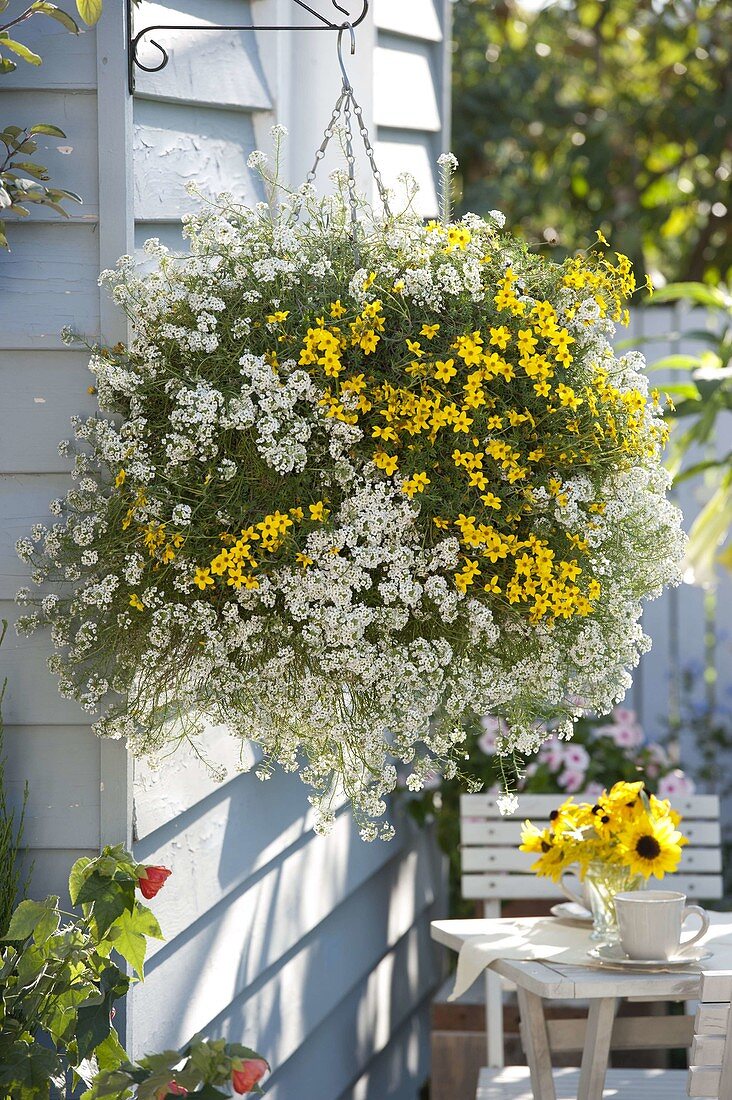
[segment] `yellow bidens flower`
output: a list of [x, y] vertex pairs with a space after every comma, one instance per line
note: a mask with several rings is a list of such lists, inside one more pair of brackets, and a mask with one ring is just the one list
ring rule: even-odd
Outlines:
[[412, 498], [416, 493], [423, 493], [431, 481], [425, 472], [415, 473], [411, 478], [404, 481], [402, 485], [402, 491]]
[[134, 608], [139, 611], [145, 611], [145, 605], [137, 594], [132, 594], [129, 599], [129, 604]]
[[200, 590], [205, 591], [207, 587], [211, 587], [215, 585], [215, 581], [211, 575], [210, 569], [197, 567], [195, 571], [193, 582]]
[[460, 226], [451, 226], [447, 232], [447, 242], [446, 251], [450, 252], [456, 249], [464, 251], [472, 239], [472, 235], [466, 227]]
[[120, 488], [124, 485], [126, 478], [126, 472], [122, 467], [117, 474], [114, 483], [116, 488]]
[[322, 500], [308, 506], [311, 521], [322, 522], [326, 520], [329, 513], [325, 506], [325, 504]]

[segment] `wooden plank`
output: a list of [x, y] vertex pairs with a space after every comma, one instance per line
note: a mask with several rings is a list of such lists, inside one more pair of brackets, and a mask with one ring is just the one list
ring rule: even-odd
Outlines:
[[67, 849], [30, 849], [21, 855], [19, 863], [23, 882], [32, 863], [32, 870], [28, 895], [31, 899], [40, 900], [49, 895], [55, 895], [60, 898], [62, 907], [68, 907], [70, 903], [68, 892], [68, 878], [73, 863], [82, 856], [93, 858], [99, 854], [98, 848], [84, 849], [74, 847]]
[[[3, 118], [21, 125], [41, 122], [58, 127], [66, 134], [65, 138], [39, 134], [34, 138], [38, 145], [38, 151], [34, 159], [47, 168], [53, 186], [69, 190], [81, 196], [83, 205], [72, 202], [65, 203], [64, 207], [73, 222], [96, 222], [98, 213], [98, 173], [96, 139], [97, 123], [97, 103], [95, 91], [62, 93], [55, 89], [47, 91], [41, 90], [9, 91], [3, 86]], [[30, 222], [58, 222], [60, 215], [41, 205], [29, 204]], [[11, 232], [16, 219], [12, 214], [8, 220]]]
[[4, 720], [9, 725], [33, 726], [44, 725], [85, 725], [89, 719], [77, 704], [60, 696], [57, 689], [57, 679], [47, 670], [46, 661], [52, 650], [47, 633], [37, 633], [29, 637], [17, 638], [13, 624], [21, 611], [12, 603], [0, 600], [0, 619], [7, 619], [10, 626], [2, 648], [1, 660], [2, 674], [8, 681], [3, 707]]
[[726, 1036], [720, 1037], [715, 1037], [703, 1035], [695, 1035], [693, 1039], [691, 1051], [691, 1064], [699, 1067], [704, 1066], [717, 1068], [721, 1066], [724, 1054], [726, 1040]]
[[225, 190], [231, 192], [239, 201], [251, 205], [260, 198], [257, 184], [246, 164], [248, 155], [256, 145], [251, 117], [240, 112], [217, 110], [205, 107], [140, 101], [135, 108], [134, 166], [135, 180], [135, 215], [138, 222], [179, 221], [183, 214], [198, 210], [201, 201], [185, 192], [186, 184], [194, 180], [205, 195], [214, 196]]
[[720, 1068], [702, 1067], [691, 1066], [689, 1070], [687, 1087], [689, 1097], [715, 1098], [720, 1096], [720, 1088], [721, 1072]]
[[[245, 860], [255, 841], [249, 842], [240, 856], [241, 827], [221, 832], [221, 809], [213, 805], [181, 829], [171, 828], [156, 847], [135, 845], [135, 856], [143, 862], [176, 867], [176, 873], [160, 896], [156, 911], [170, 943], [153, 948], [154, 966], [165, 968], [166, 979], [185, 993], [186, 972], [195, 973], [206, 959], [207, 985], [223, 1007], [231, 997], [277, 961], [379, 868], [398, 857], [402, 846], [356, 845], [357, 833], [348, 814], [340, 815], [326, 843], [307, 833], [301, 840], [252, 874]], [[261, 844], [273, 843], [264, 828], [255, 829], [248, 829]], [[238, 976], [231, 969], [232, 950], [243, 959]], [[280, 921], [261, 920], [263, 912], [274, 912], [273, 905], [282, 916]], [[225, 936], [222, 927], [217, 905], [226, 900]], [[317, 883], [319, 889], [303, 891], [303, 883]], [[255, 776], [243, 777], [244, 783], [257, 784]]]
[[[520, 842], [522, 821], [484, 821], [461, 818], [461, 841], [467, 853], [470, 846], [488, 845], [492, 847], [500, 847], [517, 846]], [[716, 847], [721, 843], [720, 823], [705, 821], [697, 822], [684, 818], [682, 828], [693, 850]], [[532, 815], [532, 820], [538, 821], [547, 819]]]
[[[461, 859], [463, 873], [474, 872], [516, 872], [531, 873], [531, 867], [536, 860], [536, 856], [513, 848], [486, 847], [474, 848], [467, 847], [462, 850]], [[717, 849], [690, 848], [686, 847], [682, 852], [680, 871], [698, 875], [705, 873], [721, 873], [722, 867], [721, 851]]]
[[529, 1063], [531, 1082], [535, 1100], [555, 1100], [556, 1096], [553, 1077], [550, 1052], [542, 999], [519, 986], [517, 993], [521, 1022], [521, 1034], [523, 1046]]
[[[401, 1026], [392, 1032], [388, 1046], [372, 1058], [356, 1083], [342, 1094], [339, 1100], [400, 1100], [404, 1096], [419, 1096], [429, 1075], [430, 1081], [430, 1095], [433, 1100], [441, 1100], [435, 1090], [433, 1072], [429, 1049], [429, 1032], [426, 1009], [421, 1005]], [[460, 1095], [456, 1083], [449, 1095], [449, 1100], [455, 1100]], [[474, 1083], [469, 1100], [473, 1100], [475, 1089]]]
[[[498, 824], [515, 825], [520, 828], [524, 818], [542, 817], [547, 818], [549, 813], [556, 808], [562, 796], [549, 795], [523, 794], [519, 796], [519, 809], [516, 815], [510, 818], [502, 818], [496, 804], [496, 796], [489, 794], [466, 794], [460, 796], [460, 808], [461, 818], [485, 818], [494, 819]], [[717, 819], [720, 811], [720, 801], [717, 795], [698, 794], [674, 800], [674, 808], [686, 819]], [[583, 800], [582, 791], [573, 797], [578, 802]]]
[[436, 154], [433, 147], [434, 135], [425, 133], [395, 133], [388, 131], [388, 137], [380, 138], [375, 143], [376, 160], [387, 187], [392, 188], [398, 196], [404, 195], [404, 188], [399, 179], [401, 172], [407, 172], [415, 178], [420, 189], [414, 203], [414, 210], [423, 218], [435, 217], [439, 211], [435, 179]]
[[[412, 954], [390, 952], [367, 977], [348, 993], [326, 1020], [285, 1064], [276, 1068], [267, 1085], [268, 1100], [321, 1100], [339, 1097], [391, 1043], [392, 1035], [408, 1022], [432, 988], [433, 975], [416, 952]], [[393, 1100], [398, 1100], [405, 1095], [398, 1076], [393, 1083]], [[412, 1096], [409, 1072], [406, 1076], [408, 1090], [405, 1096]], [[382, 1100], [382, 1094], [375, 1093], [374, 1100]]]
[[705, 1003], [701, 1002], [697, 1007], [694, 1026], [694, 1030], [696, 1034], [712, 1036], [726, 1036], [730, 1020], [730, 1003]]
[[[612, 1032], [612, 1050], [619, 1050], [688, 1048], [692, 1042], [695, 1023], [691, 1017], [682, 1016], [644, 1017], [620, 1017], [615, 1019]], [[546, 1024], [552, 1052], [566, 1052], [583, 1050], [588, 1023], [581, 1019], [549, 1019]]]
[[[461, 885], [463, 898], [480, 900], [498, 898], [507, 900], [514, 899], [563, 898], [564, 894], [559, 886], [548, 879], [530, 875], [494, 875], [477, 873], [462, 876]], [[674, 889], [686, 893], [689, 898], [712, 899], [723, 897], [723, 884], [721, 876], [711, 874], [690, 876], [675, 872], [673, 880]]]
[[0, 267], [0, 348], [42, 347], [49, 342], [58, 347], [61, 329], [67, 325], [93, 339], [99, 331], [99, 314], [97, 288], [99, 262], [98, 237], [93, 226], [65, 222], [59, 218], [57, 222], [16, 224], [12, 229], [11, 252], [4, 255]]
[[[374, 52], [374, 121], [378, 126], [407, 130], [416, 130], [434, 133], [440, 132], [441, 123], [429, 47], [415, 43], [408, 46], [403, 42], [400, 48], [386, 48], [379, 45]], [[395, 89], [399, 89], [399, 94], [395, 94]]]
[[[192, 1033], [207, 1027], [212, 1019], [221, 1020], [233, 1016], [238, 1033], [257, 1037], [258, 1050], [266, 1050], [274, 1066], [282, 1066], [338, 1006], [343, 996], [374, 970], [387, 952], [396, 951], [404, 960], [416, 952], [429, 971], [435, 964], [423, 914], [435, 895], [426, 856], [406, 850], [334, 906], [317, 926], [293, 940], [293, 948], [260, 972], [261, 977], [247, 974], [246, 955], [239, 967], [231, 967], [223, 987], [215, 981], [208, 964], [172, 980], [171, 971], [180, 965], [180, 952], [174, 952], [160, 962], [152, 961], [144, 989], [135, 992], [135, 1030], [143, 1029], [148, 1045], [157, 1049], [183, 1044]], [[186, 988], [185, 1014], [159, 1014], [161, 990], [170, 991], [170, 980], [179, 993]], [[266, 923], [273, 928], [290, 923], [291, 918], [275, 901], [267, 911]], [[220, 932], [229, 927], [225, 909], [221, 915]], [[316, 975], [330, 975], [328, 982], [315, 981]], [[354, 940], [353, 927], [360, 927], [359, 937]], [[289, 991], [286, 999], [282, 1000], [282, 989]]]
[[73, 436], [69, 418], [74, 415], [87, 416], [96, 411], [96, 398], [88, 391], [94, 380], [88, 369], [88, 353], [67, 350], [62, 352], [0, 351], [0, 469], [5, 473], [62, 473], [70, 470], [70, 460], [58, 454], [58, 441]]
[[6, 790], [10, 807], [18, 813], [22, 804], [24, 785], [28, 783], [28, 797], [23, 842], [32, 848], [50, 849], [97, 848], [100, 842], [100, 743], [87, 726], [6, 726], [4, 737], [6, 753]]
[[732, 997], [732, 974], [728, 971], [709, 971], [704, 974], [703, 978], [701, 999], [705, 1002], [729, 1002]]
[[[3, 76], [3, 103], [9, 91], [46, 89], [62, 91], [94, 89], [96, 85], [96, 38], [95, 29], [82, 26], [80, 35], [72, 35], [62, 26], [51, 18], [35, 17], [23, 25], [21, 40], [43, 58], [43, 64], [34, 68], [20, 61], [15, 72]], [[22, 125], [22, 116], [8, 117], [4, 120]], [[33, 123], [48, 121], [40, 116], [33, 119]]]
[[373, 17], [375, 25], [379, 30], [412, 38], [437, 43], [441, 42], [443, 38], [442, 30], [434, 0], [402, 0], [398, 5], [391, 0], [375, 0]]
[[[271, 110], [272, 96], [258, 55], [256, 36], [250, 32], [197, 32], [189, 31], [159, 32], [157, 37], [169, 52], [171, 60], [165, 69], [157, 73], [137, 71], [135, 96], [138, 101], [144, 98], [202, 104], [240, 110]], [[186, 26], [250, 24], [254, 17], [253, 6], [241, 0], [176, 0], [169, 3], [142, 3], [136, 12], [135, 23], [137, 28], [161, 22]], [[141, 42], [140, 57], [156, 63], [160, 56], [147, 35]]]
[[63, 496], [71, 484], [70, 478], [59, 475], [4, 475], [0, 476], [0, 515], [2, 519], [0, 526], [0, 599], [13, 600], [19, 587], [28, 583], [31, 569], [18, 559], [15, 547], [17, 540], [29, 536], [32, 524], [54, 522], [48, 507], [50, 500]]

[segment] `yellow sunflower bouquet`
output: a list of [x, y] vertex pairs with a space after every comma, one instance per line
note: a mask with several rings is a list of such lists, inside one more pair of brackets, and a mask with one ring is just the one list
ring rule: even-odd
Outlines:
[[599, 797], [596, 803], [575, 803], [571, 797], [551, 814], [548, 826], [542, 828], [527, 820], [523, 828], [520, 850], [538, 856], [531, 869], [538, 875], [549, 877], [556, 881], [571, 867], [578, 867], [581, 879], [585, 877], [592, 863], [626, 870], [630, 876], [640, 876], [647, 881], [652, 875], [659, 879], [678, 869], [682, 848], [688, 841], [678, 829], [681, 818], [668, 801], [646, 793], [642, 782], [619, 782]]

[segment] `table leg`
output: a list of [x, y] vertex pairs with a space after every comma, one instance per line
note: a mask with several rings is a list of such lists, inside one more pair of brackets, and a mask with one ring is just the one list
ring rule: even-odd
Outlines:
[[538, 995], [529, 992], [519, 986], [517, 990], [523, 1041], [529, 1067], [534, 1100], [556, 1100], [556, 1095], [553, 1078], [549, 1043], [542, 999]]
[[617, 998], [594, 999], [590, 1005], [584, 1049], [582, 1059], [578, 1096], [578, 1100], [602, 1100], [609, 1057], [611, 1038], [617, 1005]]

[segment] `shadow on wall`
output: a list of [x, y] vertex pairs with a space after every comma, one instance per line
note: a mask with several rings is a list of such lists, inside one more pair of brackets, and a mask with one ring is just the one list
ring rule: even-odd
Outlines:
[[[254, 1044], [275, 1067], [267, 1092], [273, 1100], [372, 1100], [415, 1100], [426, 1066], [427, 1027], [426, 1008], [438, 972], [428, 924], [440, 902], [440, 862], [428, 833], [418, 832], [412, 822], [400, 819], [396, 841], [364, 845], [343, 806], [329, 838], [315, 837], [305, 789], [297, 777], [279, 772], [264, 784], [251, 775], [240, 775], [219, 786], [208, 785], [198, 765], [173, 758], [165, 768], [136, 782], [137, 819], [144, 833], [134, 848], [138, 860], [170, 866], [174, 872], [156, 910], [167, 939], [150, 957], [146, 983], [133, 992], [130, 1045], [134, 1052], [180, 1044], [198, 1031]], [[179, 793], [170, 798], [164, 792], [172, 787]], [[196, 767], [200, 797], [196, 799]]]

